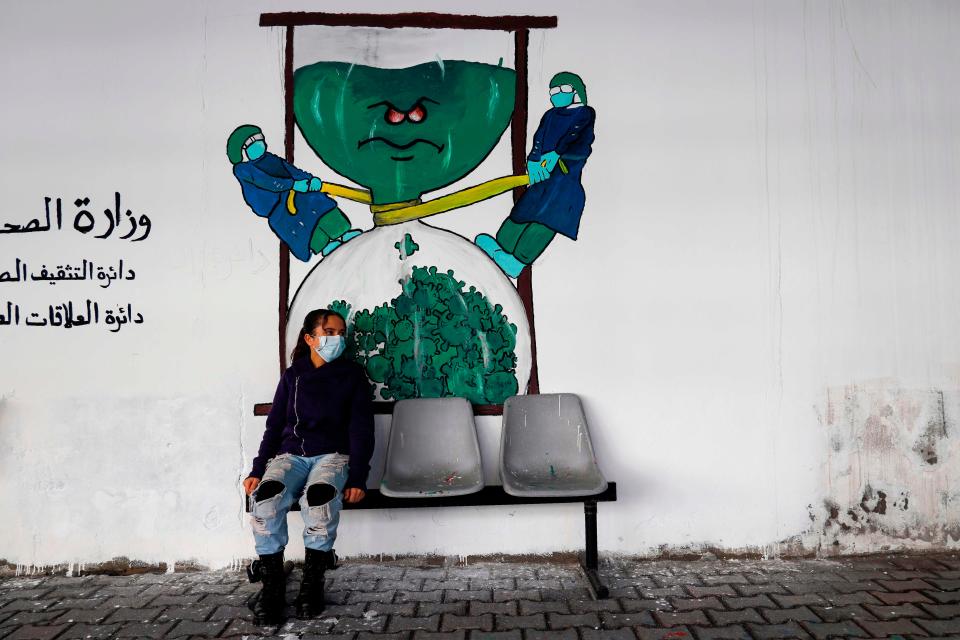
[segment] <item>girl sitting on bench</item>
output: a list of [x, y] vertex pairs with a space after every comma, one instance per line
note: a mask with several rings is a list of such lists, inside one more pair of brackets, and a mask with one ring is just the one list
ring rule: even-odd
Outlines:
[[257, 570], [264, 586], [251, 606], [256, 624], [281, 624], [284, 620], [285, 594], [284, 548], [287, 542], [287, 513], [295, 500], [299, 500], [306, 554], [300, 591], [296, 603], [298, 617], [314, 617], [324, 609], [324, 571], [335, 564], [333, 549], [343, 499], [350, 503], [362, 501], [374, 445], [374, 425], [371, 386], [361, 365], [341, 356], [345, 348], [346, 321], [339, 313], [324, 308], [308, 312], [291, 355], [291, 364], [280, 378], [258, 454], [243, 485], [246, 493], [254, 498], [250, 516], [260, 565]]

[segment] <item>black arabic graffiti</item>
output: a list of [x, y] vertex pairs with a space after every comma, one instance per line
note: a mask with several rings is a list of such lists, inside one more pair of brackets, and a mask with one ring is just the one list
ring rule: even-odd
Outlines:
[[[102, 215], [98, 217], [86, 208], [90, 205], [90, 199], [86, 197], [75, 199], [73, 203], [77, 210], [73, 217], [72, 228], [83, 235], [90, 234], [97, 226], [99, 221], [105, 220], [103, 233], [92, 236], [99, 239], [105, 239], [129, 225], [129, 230], [122, 235], [117, 235], [118, 239], [128, 239], [132, 242], [138, 242], [148, 238], [152, 229], [152, 222], [146, 214], [136, 215], [129, 209], [124, 210], [121, 204], [121, 194], [115, 191], [115, 200], [113, 208], [104, 209]], [[55, 220], [51, 221], [51, 204], [54, 200], [46, 195], [45, 200], [45, 224], [41, 225], [40, 219], [33, 219], [22, 225], [11, 223], [3, 223], [0, 227], [0, 234], [16, 234], [49, 231], [55, 229], [60, 231], [63, 227], [63, 215], [62, 198], [55, 198]], [[134, 237], [138, 232], [142, 232], [139, 237]]]
[[133, 311], [132, 304], [120, 305], [115, 308], [108, 308], [105, 304], [102, 313], [100, 303], [87, 299], [84, 304], [74, 305], [72, 301], [55, 305], [50, 305], [45, 313], [34, 312], [21, 314], [20, 306], [11, 302], [6, 302], [5, 309], [0, 305], [0, 326], [62, 327], [66, 329], [93, 324], [107, 326], [111, 332], [116, 333], [126, 324], [142, 324], [144, 320], [142, 313]]
[[52, 285], [65, 281], [97, 281], [101, 288], [108, 288], [115, 280], [135, 280], [136, 274], [133, 269], [124, 267], [124, 259], [119, 259], [118, 264], [106, 266], [97, 265], [91, 260], [85, 259], [79, 264], [57, 265], [49, 270], [46, 264], [42, 264], [39, 271], [32, 272], [24, 260], [17, 258], [13, 269], [0, 272], [0, 283], [16, 282], [27, 283], [31, 281], [45, 281]]

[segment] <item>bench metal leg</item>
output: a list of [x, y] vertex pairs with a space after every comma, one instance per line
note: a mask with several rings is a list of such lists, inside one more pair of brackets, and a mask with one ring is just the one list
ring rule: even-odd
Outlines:
[[584, 501], [585, 525], [585, 572], [598, 599], [608, 598], [609, 594], [608, 588], [601, 583], [598, 573], [597, 526], [597, 501]]

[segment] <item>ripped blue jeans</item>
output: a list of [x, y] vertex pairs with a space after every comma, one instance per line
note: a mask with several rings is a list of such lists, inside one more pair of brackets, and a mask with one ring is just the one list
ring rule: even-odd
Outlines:
[[282, 453], [269, 461], [263, 476], [252, 496], [251, 523], [254, 534], [256, 552], [261, 555], [272, 554], [284, 549], [288, 541], [287, 514], [294, 501], [299, 500], [300, 512], [304, 522], [304, 547], [324, 551], [333, 549], [342, 503], [342, 496], [349, 468], [349, 456], [340, 452], [308, 457]]

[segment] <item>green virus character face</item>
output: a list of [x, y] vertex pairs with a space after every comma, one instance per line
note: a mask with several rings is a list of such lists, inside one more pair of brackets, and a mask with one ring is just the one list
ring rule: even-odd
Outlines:
[[514, 107], [515, 73], [512, 69], [475, 62], [446, 60], [426, 63], [403, 69], [388, 69], [338, 62], [319, 62], [297, 69], [294, 76], [294, 111], [297, 124], [310, 147], [331, 169], [371, 190], [374, 204], [382, 204], [412, 200], [452, 183], [474, 170], [493, 148], [508, 125]]

